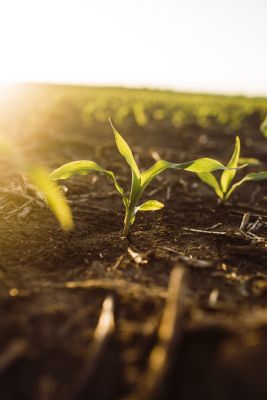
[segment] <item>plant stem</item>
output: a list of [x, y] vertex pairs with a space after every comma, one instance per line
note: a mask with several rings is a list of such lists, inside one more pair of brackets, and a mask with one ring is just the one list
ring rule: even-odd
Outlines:
[[226, 204], [225, 203], [227, 200], [229, 196], [228, 193], [230, 192], [225, 192], [227, 193], [223, 193], [222, 204]]
[[124, 223], [123, 236], [127, 237], [126, 236], [128, 235], [131, 224], [132, 212], [132, 210], [128, 209], [127, 211], [126, 209]]

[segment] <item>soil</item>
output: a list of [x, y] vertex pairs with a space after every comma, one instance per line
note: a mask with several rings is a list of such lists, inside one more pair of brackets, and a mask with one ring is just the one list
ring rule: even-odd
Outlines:
[[[190, 173], [167, 172], [152, 183], [143, 199], [154, 198], [166, 204], [162, 211], [139, 214], [128, 238], [122, 238], [123, 206], [110, 181], [99, 175], [76, 177], [63, 182], [67, 189], [75, 220], [75, 229], [69, 233], [62, 232], [50, 211], [33, 200], [24, 213], [25, 193], [14, 195], [14, 190], [1, 194], [2, 213], [0, 235], [1, 250], [0, 269], [0, 400], [132, 399], [151, 398], [189, 400], [266, 399], [267, 393], [266, 365], [267, 351], [267, 247], [267, 190], [265, 182], [249, 183], [238, 190], [226, 205], [219, 204], [213, 192]], [[225, 128], [216, 126], [204, 129], [194, 124], [175, 129], [161, 122], [158, 126], [134, 127], [122, 132], [131, 146], [141, 167], [145, 168], [153, 162], [152, 152], [156, 152], [164, 159], [177, 162], [189, 160], [202, 156], [212, 156], [226, 162], [232, 151], [235, 133]], [[24, 136], [18, 139], [28, 157], [45, 163], [50, 169], [73, 159], [91, 159], [115, 171], [121, 184], [125, 187], [129, 186], [129, 169], [115, 149], [111, 130], [108, 124], [94, 126], [76, 135], [58, 133], [49, 137], [40, 135], [34, 141]], [[148, 369], [149, 354], [157, 340], [156, 333], [164, 305], [171, 272], [176, 265], [185, 270], [179, 322], [179, 340], [174, 347], [167, 375], [159, 392], [152, 394], [141, 388]], [[240, 132], [243, 156], [254, 156], [267, 163], [267, 141], [258, 133], [259, 119], [253, 116], [244, 123]], [[97, 346], [95, 332], [103, 301], [111, 294], [115, 303], [115, 329], [96, 359], [91, 357]], [[250, 211], [252, 224], [261, 216], [262, 225], [253, 238], [239, 230], [244, 213]], [[3, 164], [2, 171], [2, 188], [18, 187], [18, 178]], [[86, 380], [79, 379], [84, 372]]]

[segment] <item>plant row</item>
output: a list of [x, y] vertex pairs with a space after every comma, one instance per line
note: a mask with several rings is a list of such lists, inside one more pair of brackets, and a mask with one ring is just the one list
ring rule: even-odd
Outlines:
[[[257, 160], [252, 158], [248, 159], [240, 159], [240, 138], [236, 137], [234, 149], [231, 158], [226, 166], [217, 160], [209, 158], [200, 158], [195, 160], [182, 163], [174, 163], [164, 160], [157, 161], [147, 170], [141, 172], [135, 160], [132, 152], [128, 144], [110, 121], [118, 150], [128, 164], [131, 170], [131, 188], [129, 194], [122, 188], [115, 176], [114, 172], [103, 168], [95, 162], [90, 160], [81, 160], [68, 163], [61, 166], [49, 174], [49, 178], [54, 181], [70, 178], [74, 175], [86, 175], [92, 172], [98, 172], [104, 174], [113, 181], [115, 187], [122, 199], [125, 211], [123, 235], [127, 236], [138, 212], [155, 211], [164, 207], [164, 204], [154, 199], [150, 199], [143, 203], [140, 202], [145, 191], [152, 181], [160, 174], [169, 169], [177, 170], [185, 170], [196, 174], [204, 182], [212, 188], [221, 201], [226, 201], [237, 188], [246, 182], [267, 179], [267, 171], [246, 174], [241, 180], [233, 183], [233, 181], [239, 168], [246, 167], [247, 164], [258, 164]], [[223, 170], [219, 181], [215, 176], [213, 171]], [[240, 161], [248, 163], [240, 166]], [[262, 128], [264, 132], [265, 126], [263, 122]]]
[[[49, 174], [45, 169], [39, 166], [30, 164], [26, 162], [21, 152], [16, 147], [6, 140], [0, 139], [0, 154], [4, 155], [11, 160], [17, 169], [24, 172], [35, 186], [37, 191], [43, 194], [43, 198], [54, 214], [64, 231], [73, 229], [73, 222], [71, 210], [64, 194], [57, 183], [58, 181], [72, 177], [74, 175], [86, 175], [93, 172], [98, 172], [103, 174], [112, 180], [117, 191], [121, 197], [125, 211], [123, 231], [123, 235], [127, 236], [138, 212], [155, 211], [164, 207], [163, 203], [154, 199], [147, 200], [142, 204], [141, 199], [145, 191], [154, 179], [160, 174], [169, 169], [178, 171], [182, 170], [194, 173], [205, 183], [211, 187], [222, 203], [227, 201], [234, 191], [246, 182], [253, 181], [258, 181], [267, 179], [267, 171], [249, 173], [238, 181], [234, 182], [234, 179], [239, 169], [251, 165], [260, 165], [259, 160], [252, 158], [240, 158], [240, 138], [236, 137], [234, 148], [231, 158], [226, 166], [217, 160], [205, 157], [182, 163], [175, 163], [164, 160], [158, 160], [149, 168], [145, 171], [141, 172], [135, 160], [132, 152], [128, 144], [110, 121], [113, 131], [117, 148], [131, 169], [131, 186], [129, 194], [125, 191], [119, 183], [113, 171], [105, 169], [95, 162], [90, 160], [81, 160], [68, 163], [61, 166]], [[261, 126], [261, 130], [266, 137], [267, 135], [267, 117]], [[214, 172], [220, 170], [222, 171], [220, 179], [217, 179]]]

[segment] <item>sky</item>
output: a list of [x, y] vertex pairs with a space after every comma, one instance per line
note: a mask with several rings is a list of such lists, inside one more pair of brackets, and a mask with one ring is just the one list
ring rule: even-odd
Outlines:
[[267, 0], [95, 0], [0, 0], [0, 83], [33, 81], [97, 85], [110, 85], [164, 88], [176, 90], [261, 95], [267, 95]]

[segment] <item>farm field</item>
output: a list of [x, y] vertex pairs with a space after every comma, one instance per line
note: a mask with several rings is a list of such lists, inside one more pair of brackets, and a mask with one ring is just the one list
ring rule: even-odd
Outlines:
[[[6, 400], [80, 400], [84, 399], [123, 400], [266, 399], [267, 385], [265, 370], [267, 347], [267, 181], [247, 182], [238, 188], [225, 203], [220, 202], [212, 189], [189, 171], [165, 171], [154, 180], [144, 194], [144, 201], [153, 198], [166, 205], [159, 211], [138, 214], [128, 236], [122, 237], [124, 211], [122, 202], [111, 181], [99, 173], [72, 177], [61, 182], [72, 210], [75, 227], [71, 232], [64, 232], [47, 206], [7, 158], [2, 156], [0, 167], [0, 313], [0, 398]], [[128, 143], [141, 170], [148, 168], [159, 159], [181, 163], [201, 157], [210, 157], [227, 164], [233, 151], [236, 135], [241, 139], [241, 157], [257, 158], [262, 165], [248, 166], [237, 171], [236, 182], [248, 173], [267, 170], [267, 140], [260, 131], [260, 126], [267, 113], [267, 99], [195, 94], [139, 89], [21, 84], [0, 93], [0, 132], [14, 143], [23, 153], [28, 162], [45, 166], [50, 172], [64, 163], [79, 160], [92, 160], [115, 173], [119, 184], [130, 191], [130, 169], [117, 150], [109, 118]]]

